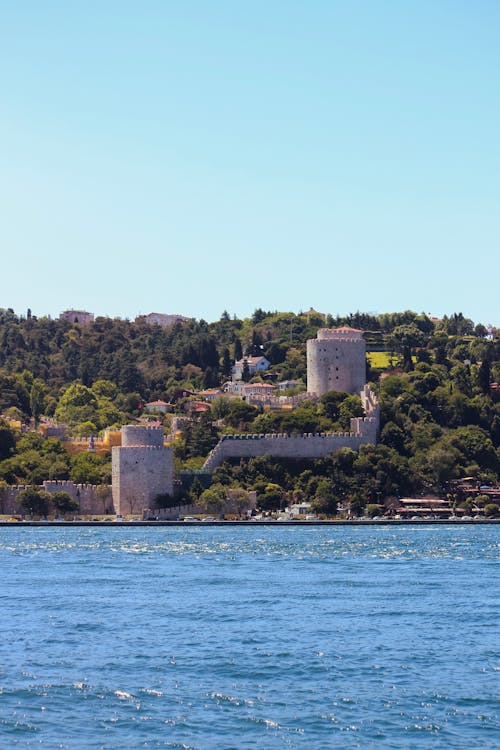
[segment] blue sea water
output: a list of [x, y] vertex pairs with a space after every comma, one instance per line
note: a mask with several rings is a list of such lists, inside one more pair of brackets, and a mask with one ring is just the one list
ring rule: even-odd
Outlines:
[[498, 626], [500, 620], [499, 575], [500, 526], [306, 527], [253, 527], [95, 528], [0, 528], [0, 748], [179, 748], [205, 750], [364, 748], [421, 748], [500, 748], [499, 689], [500, 665]]

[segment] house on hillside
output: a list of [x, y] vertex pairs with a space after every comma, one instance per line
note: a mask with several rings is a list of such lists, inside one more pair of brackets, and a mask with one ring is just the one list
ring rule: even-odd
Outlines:
[[267, 371], [270, 365], [269, 359], [262, 355], [260, 356], [251, 356], [245, 357], [235, 362], [235, 364], [232, 369], [232, 380], [240, 380], [246, 365], [248, 365], [249, 375], [252, 376], [258, 373]]
[[176, 324], [177, 323], [183, 323], [192, 320], [185, 316], [177, 314], [171, 314], [153, 313], [155, 312], [145, 315], [136, 317], [135, 322], [144, 322], [150, 325], [157, 325], [165, 328]]

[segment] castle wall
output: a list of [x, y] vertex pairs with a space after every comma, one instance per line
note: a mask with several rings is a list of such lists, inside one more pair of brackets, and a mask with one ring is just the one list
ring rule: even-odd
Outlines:
[[223, 436], [209, 455], [203, 466], [203, 470], [212, 471], [225, 460], [230, 458], [262, 456], [267, 455], [278, 458], [307, 458], [312, 459], [324, 457], [342, 448], [357, 450], [363, 445], [377, 443], [379, 428], [379, 406], [377, 398], [369, 386], [365, 385], [361, 391], [361, 398], [366, 416], [351, 419], [351, 431], [344, 433], [324, 433], [295, 435], [281, 434], [267, 434]]
[[[47, 490], [52, 494], [58, 491], [66, 492], [79, 503], [79, 508], [75, 513], [83, 515], [101, 515], [114, 513], [111, 486], [107, 486], [107, 493], [103, 485], [77, 484], [70, 481], [59, 481], [53, 480], [45, 482], [36, 488]], [[20, 491], [31, 485], [15, 485], [0, 490], [0, 514], [11, 515], [18, 515], [23, 512], [18, 503], [17, 498]]]
[[52, 494], [58, 491], [65, 491], [75, 500], [79, 503], [79, 513], [83, 515], [99, 515], [112, 514], [115, 512], [113, 502], [111, 486], [101, 485], [98, 486], [89, 484], [76, 484], [70, 481], [65, 481], [52, 480], [43, 482], [43, 488]]
[[295, 435], [279, 434], [224, 436], [211, 453], [204, 465], [205, 469], [212, 471], [225, 460], [231, 458], [262, 456], [266, 455], [277, 458], [307, 458], [312, 459], [324, 457], [335, 451], [346, 447], [355, 450], [359, 450], [360, 446], [372, 442], [369, 436], [363, 433], [347, 432], [345, 433], [326, 433]]

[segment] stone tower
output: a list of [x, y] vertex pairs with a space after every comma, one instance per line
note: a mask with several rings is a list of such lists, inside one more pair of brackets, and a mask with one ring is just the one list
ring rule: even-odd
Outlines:
[[333, 329], [324, 328], [318, 330], [316, 339], [307, 340], [307, 391], [320, 396], [328, 391], [342, 391], [358, 394], [364, 388], [366, 381], [366, 347], [361, 331], [348, 327], [342, 327]]
[[122, 447], [112, 447], [112, 482], [113, 500], [116, 513], [122, 514], [141, 513], [143, 509], [152, 507], [157, 496], [161, 494], [173, 494], [173, 449], [164, 445], [163, 428], [130, 425], [122, 427]]

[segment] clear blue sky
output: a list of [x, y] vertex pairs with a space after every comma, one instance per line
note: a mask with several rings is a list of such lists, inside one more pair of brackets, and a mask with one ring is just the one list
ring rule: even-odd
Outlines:
[[478, 322], [500, 324], [498, 297], [500, 226], [500, 3], [496, 0], [396, 0], [227, 1], [2, 0], [0, 7], [0, 224], [1, 274], [0, 307], [55, 316], [70, 306], [121, 318], [156, 311], [216, 320], [224, 309], [243, 317], [257, 308], [299, 311], [311, 307], [326, 312], [416, 310], [438, 314], [460, 311]]

